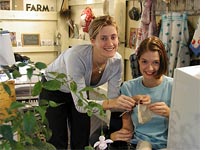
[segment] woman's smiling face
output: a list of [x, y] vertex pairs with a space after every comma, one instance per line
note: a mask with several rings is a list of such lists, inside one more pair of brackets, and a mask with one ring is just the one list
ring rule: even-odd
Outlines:
[[160, 67], [160, 59], [158, 51], [152, 51], [146, 50], [140, 57], [139, 61], [138, 59], [139, 64], [139, 68], [142, 75], [143, 75], [144, 79], [149, 79], [147, 80], [154, 79], [157, 74]]
[[110, 58], [114, 56], [118, 48], [118, 42], [119, 44], [118, 35], [115, 27], [111, 25], [108, 26], [106, 26], [101, 29], [95, 39], [92, 39], [91, 41], [95, 51], [102, 56], [107, 57], [105, 58]]

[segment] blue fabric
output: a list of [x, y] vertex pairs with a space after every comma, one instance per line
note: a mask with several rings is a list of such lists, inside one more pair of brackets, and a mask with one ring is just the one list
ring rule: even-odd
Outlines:
[[194, 54], [196, 55], [194, 56], [199, 56], [200, 52], [200, 44], [196, 49], [191, 43], [189, 46]]
[[[135, 107], [132, 114], [132, 119], [134, 127], [134, 137], [131, 142], [133, 144], [137, 144], [139, 140], [143, 140], [147, 141], [151, 143], [153, 148], [156, 149], [166, 148], [167, 144], [168, 126], [168, 118], [157, 115], [153, 115], [153, 118], [148, 122], [144, 124], [139, 124], [138, 120], [138, 116], [137, 114], [138, 112], [137, 107]], [[169, 106], [170, 106], [171, 100], [172, 86], [173, 78], [165, 76], [163, 76], [163, 82], [159, 85], [155, 87], [151, 88], [148, 88], [143, 85], [142, 82], [143, 77], [142, 76], [125, 82], [124, 83], [121, 88], [121, 93], [128, 96], [132, 96], [141, 94], [142, 95], [149, 95], [151, 98], [151, 103], [158, 102], [164, 102]]]

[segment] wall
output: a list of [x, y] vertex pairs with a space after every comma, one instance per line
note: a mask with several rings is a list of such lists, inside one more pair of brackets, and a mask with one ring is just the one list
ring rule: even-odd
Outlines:
[[[32, 61], [37, 62], [35, 61], [40, 61], [44, 62], [48, 64], [55, 59], [58, 53], [58, 47], [54, 45], [55, 37], [57, 26], [57, 22], [58, 18], [56, 10], [57, 9], [57, 5], [56, 0], [38, 0], [34, 1], [24, 0], [23, 2], [19, 0], [15, 1], [13, 1], [11, 8], [11, 10], [0, 10], [0, 28], [3, 28], [3, 30], [7, 30], [11, 32], [15, 32], [16, 33], [16, 37], [17, 45], [13, 47], [13, 51], [21, 54], [30, 57]], [[22, 34], [40, 34], [39, 45], [31, 46], [24, 46], [22, 42]], [[49, 10], [49, 12], [43, 10], [43, 6], [48, 6]], [[26, 10], [26, 4], [30, 6], [27, 12]], [[40, 5], [42, 6], [40, 10]]]

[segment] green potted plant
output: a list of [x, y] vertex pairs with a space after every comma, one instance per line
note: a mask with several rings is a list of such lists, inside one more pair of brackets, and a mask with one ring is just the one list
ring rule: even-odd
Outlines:
[[[40, 106], [31, 107], [24, 109], [27, 106], [31, 104], [27, 103], [23, 103], [15, 101], [11, 104], [9, 108], [5, 108], [9, 116], [0, 121], [0, 149], [4, 150], [17, 149], [31, 149], [35, 150], [40, 149], [47, 149], [51, 150], [56, 148], [49, 143], [45, 142], [51, 137], [51, 131], [48, 127], [48, 123], [45, 115], [47, 107], [52, 106], [50, 107], [55, 107], [59, 105], [52, 101], [46, 100], [41, 100]], [[89, 116], [92, 116], [94, 109], [98, 109], [101, 116], [105, 116], [105, 112], [102, 108], [102, 106], [94, 102], [91, 102], [84, 98], [82, 92], [87, 91], [93, 91], [94, 89], [90, 87], [86, 87], [78, 92], [77, 88], [77, 84], [73, 80], [67, 81], [66, 75], [61, 73], [53, 72], [48, 73], [52, 76], [52, 80], [42, 83], [40, 80], [43, 75], [41, 71], [47, 67], [44, 63], [40, 62], [36, 62], [38, 63], [32, 64], [20, 63], [16, 65], [15, 69], [13, 69], [11, 74], [6, 70], [4, 70], [10, 80], [12, 75], [14, 79], [23, 76], [21, 75], [27, 75], [28, 79], [30, 79], [34, 76], [37, 76], [39, 80], [35, 84], [31, 91], [31, 96], [38, 96], [43, 88], [50, 90], [59, 90], [62, 85], [67, 86], [71, 91], [77, 95], [79, 99], [78, 101], [78, 105], [84, 107], [84, 108]], [[10, 96], [11, 90], [5, 81], [1, 83], [4, 89]], [[23, 67], [27, 65], [28, 66], [26, 74], [21, 74], [19, 71], [19, 67]], [[92, 149], [92, 147], [86, 147], [86, 149]], [[106, 97], [103, 93], [101, 96], [105, 98]], [[86, 103], [88, 105], [82, 105]], [[16, 140], [14, 138], [16, 134]]]

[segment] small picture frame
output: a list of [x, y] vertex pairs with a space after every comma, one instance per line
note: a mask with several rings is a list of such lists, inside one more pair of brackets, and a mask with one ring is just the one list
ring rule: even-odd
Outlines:
[[130, 48], [135, 49], [136, 47], [136, 43], [138, 31], [138, 28], [130, 28], [130, 32], [129, 45]]
[[0, 10], [11, 10], [12, 2], [12, 0], [0, 0]]
[[22, 46], [40, 46], [40, 34], [22, 34]]

